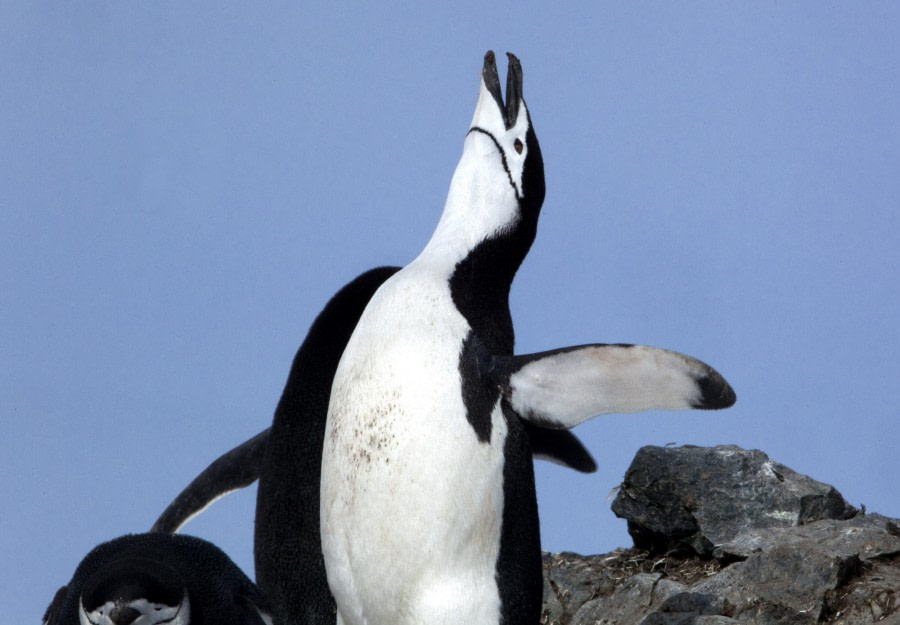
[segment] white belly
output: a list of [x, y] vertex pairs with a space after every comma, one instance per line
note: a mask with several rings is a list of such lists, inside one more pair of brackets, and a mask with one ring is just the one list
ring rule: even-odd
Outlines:
[[330, 584], [343, 619], [349, 625], [401, 625], [405, 623], [498, 623], [499, 599], [495, 578], [503, 503], [503, 447], [507, 425], [495, 406], [490, 444], [480, 443], [467, 419], [460, 391], [459, 351], [469, 326], [453, 307], [445, 282], [435, 279], [431, 289], [424, 289], [420, 276], [410, 290], [405, 269], [374, 297], [344, 353], [333, 384], [323, 453], [321, 512], [323, 550]]

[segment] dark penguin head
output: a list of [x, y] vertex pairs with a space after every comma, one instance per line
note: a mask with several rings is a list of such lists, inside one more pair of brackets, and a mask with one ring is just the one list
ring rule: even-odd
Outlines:
[[464, 145], [463, 153], [455, 171], [442, 217], [423, 255], [433, 254], [437, 258], [459, 262], [485, 242], [500, 239], [504, 241], [503, 260], [491, 270], [507, 275], [510, 282], [534, 239], [538, 217], [545, 193], [543, 162], [540, 149], [522, 93], [522, 70], [518, 59], [510, 53], [505, 103], [501, 91], [494, 53], [490, 51], [485, 55], [478, 102]]
[[44, 617], [44, 625], [271, 625], [267, 604], [253, 584], [222, 551], [210, 543], [190, 536], [162, 534], [142, 534], [124, 536], [96, 547], [80, 563], [70, 583], [59, 590]]
[[79, 604], [79, 619], [82, 625], [131, 625], [136, 622], [152, 624], [161, 623], [184, 625], [190, 622], [190, 599], [183, 579], [176, 569], [164, 562], [151, 558], [130, 556], [111, 561], [101, 569], [94, 572], [86, 581], [81, 593]]

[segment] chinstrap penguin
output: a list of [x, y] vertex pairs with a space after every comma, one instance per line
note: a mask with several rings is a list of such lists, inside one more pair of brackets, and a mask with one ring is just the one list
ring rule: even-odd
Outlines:
[[504, 104], [493, 52], [486, 54], [477, 106], [437, 229], [419, 257], [379, 287], [360, 318], [337, 367], [328, 408], [321, 471], [321, 538], [328, 581], [337, 603], [338, 621], [347, 625], [538, 624], [542, 592], [539, 528], [527, 424], [566, 429], [602, 413], [655, 409], [722, 408], [735, 403], [734, 391], [714, 369], [688, 356], [649, 347], [620, 345], [584, 345], [524, 356], [513, 356], [513, 329], [507, 300], [511, 283], [534, 238], [545, 189], [541, 153], [523, 96], [520, 62], [511, 54]]
[[43, 618], [44, 625], [272, 625], [268, 602], [254, 584], [220, 549], [208, 542], [191, 536], [154, 533], [123, 536], [97, 546], [79, 564], [70, 582], [58, 591]]
[[[365, 272], [346, 285], [327, 303], [310, 328], [295, 357], [271, 427], [219, 457], [185, 488], [156, 520], [151, 532], [175, 532], [219, 497], [259, 480], [255, 525], [254, 552], [257, 584], [270, 599], [276, 625], [330, 625], [335, 623], [335, 604], [327, 585], [319, 535], [319, 492], [321, 457], [328, 403], [334, 372], [346, 344], [371, 296], [400, 267], [382, 267]], [[547, 430], [534, 425], [531, 438], [533, 454], [583, 472], [596, 470], [594, 460], [574, 435], [564, 430]]]

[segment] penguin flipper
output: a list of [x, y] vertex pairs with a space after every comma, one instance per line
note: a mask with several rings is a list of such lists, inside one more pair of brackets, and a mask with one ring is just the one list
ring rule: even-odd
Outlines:
[[[177, 495], [155, 522], [150, 531], [160, 533], [175, 533], [192, 518], [202, 512], [219, 498], [237, 490], [249, 486], [258, 479], [265, 450], [269, 440], [271, 428], [267, 428], [255, 436], [227, 452], [214, 461]], [[536, 458], [555, 463], [582, 473], [594, 473], [597, 468], [595, 460], [581, 441], [572, 433], [565, 430], [549, 429], [526, 422], [532, 452]]]
[[46, 610], [42, 619], [42, 625], [52, 625], [59, 622], [61, 611], [66, 600], [69, 589], [69, 585], [64, 585], [55, 594], [53, 599]]
[[156, 521], [150, 531], [158, 533], [175, 533], [189, 520], [222, 496], [250, 485], [258, 479], [264, 453], [269, 440], [270, 427], [255, 436], [227, 452], [214, 461], [191, 482], [169, 505]]
[[[150, 531], [158, 533], [175, 533], [192, 518], [202, 512], [219, 498], [237, 490], [249, 486], [259, 478], [263, 458], [269, 439], [271, 428], [267, 428], [255, 436], [227, 452], [215, 460], [178, 494], [155, 522]], [[526, 422], [532, 452], [536, 458], [555, 463], [582, 473], [594, 473], [597, 468], [595, 460], [581, 441], [573, 434], [565, 430], [549, 429]]]
[[735, 392], [720, 374], [705, 363], [684, 354], [647, 346], [595, 344], [565, 348], [522, 356], [493, 356], [492, 371], [513, 410], [524, 420], [546, 428], [570, 428], [594, 416], [611, 413], [622, 413], [661, 409], [717, 409], [729, 407], [736, 402]]
[[533, 456], [538, 459], [552, 462], [582, 473], [594, 473], [597, 469], [597, 463], [585, 446], [572, 432], [562, 429], [549, 429], [524, 421], [525, 428], [527, 432]]

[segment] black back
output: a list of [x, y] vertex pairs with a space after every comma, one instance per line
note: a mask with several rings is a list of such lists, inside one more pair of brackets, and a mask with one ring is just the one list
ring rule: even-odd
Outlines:
[[321, 544], [319, 518], [319, 495], [322, 452], [329, 399], [334, 375], [344, 349], [366, 305], [381, 284], [400, 269], [395, 267], [383, 267], [366, 272], [341, 289], [328, 303], [313, 323], [293, 362], [285, 388], [276, 410], [267, 447], [262, 460], [257, 498], [254, 550], [257, 583], [272, 600], [276, 625], [333, 625], [336, 620], [336, 607], [327, 583]]
[[186, 591], [190, 605], [190, 625], [266, 625], [259, 612], [269, 613], [269, 606], [263, 595], [248, 577], [215, 545], [192, 536], [151, 533], [123, 536], [95, 547], [79, 564], [70, 582], [57, 592], [44, 617], [45, 625], [79, 625], [79, 602], [88, 612], [109, 601], [144, 598], [152, 602], [177, 605]]

